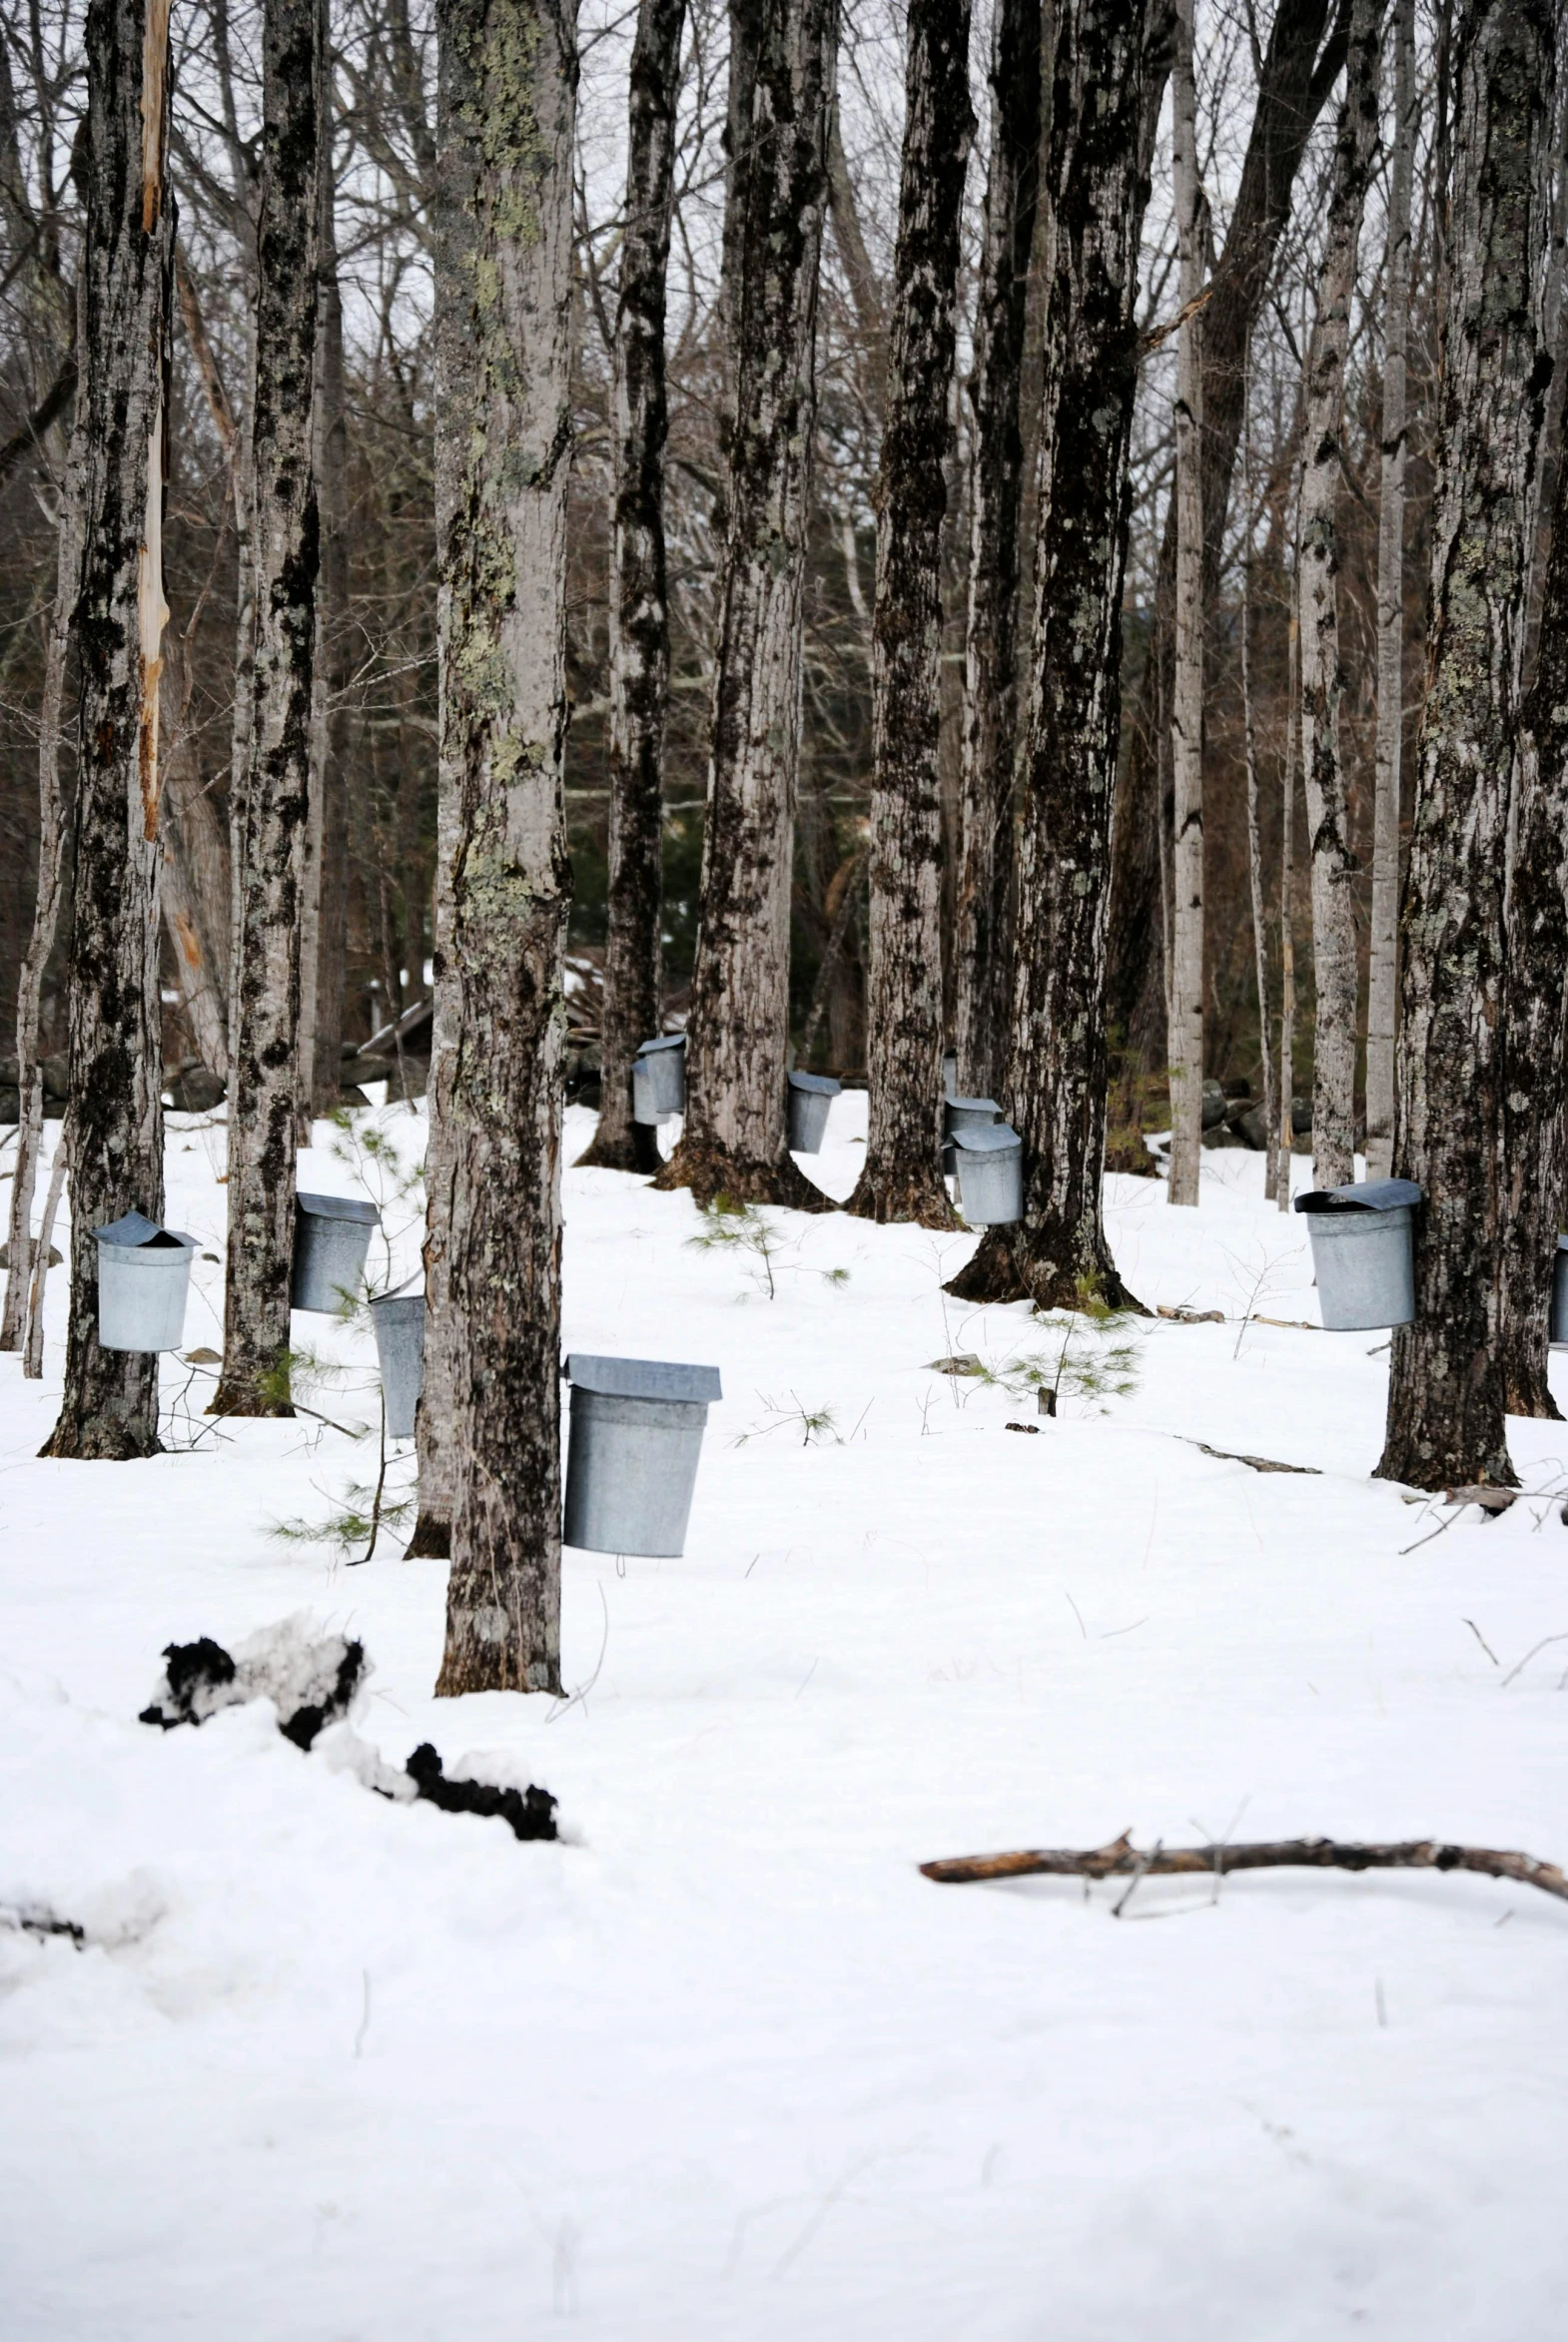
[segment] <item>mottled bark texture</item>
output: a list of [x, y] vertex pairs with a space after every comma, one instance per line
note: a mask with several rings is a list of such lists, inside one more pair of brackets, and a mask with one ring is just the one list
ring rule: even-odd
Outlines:
[[967, 388], [971, 408], [969, 550], [966, 620], [966, 686], [955, 944], [955, 1035], [960, 1095], [991, 1096], [1003, 1078], [1013, 976], [1006, 934], [1013, 861], [1013, 806], [1017, 740], [1024, 446], [1021, 403], [1030, 260], [1038, 205], [1042, 85], [1042, 11], [1038, 0], [997, 0], [990, 70], [992, 129], [974, 335], [974, 364]]
[[786, 1151], [789, 926], [800, 727], [803, 594], [815, 412], [815, 339], [821, 243], [828, 196], [827, 137], [839, 22], [836, 0], [760, 0], [731, 14], [755, 48], [745, 58], [751, 101], [738, 122], [733, 104], [725, 260], [730, 419], [712, 721], [697, 946], [688, 1029], [686, 1120], [681, 1142], [656, 1184], [689, 1187], [700, 1203], [716, 1196], [814, 1206], [823, 1200]]
[[1239, 658], [1241, 683], [1246, 802], [1248, 878], [1262, 1079], [1261, 1110], [1265, 1134], [1264, 1200], [1277, 1199], [1279, 1099], [1270, 1034], [1266, 901], [1261, 852], [1260, 791], [1251, 666], [1254, 499], [1251, 460], [1252, 441], [1249, 415], [1243, 420], [1241, 495], [1242, 504], [1241, 581], [1239, 620]]
[[167, 0], [92, 0], [86, 19], [87, 99], [77, 166], [86, 201], [83, 246], [83, 556], [77, 613], [80, 698], [68, 984], [69, 1102], [66, 1125], [72, 1175], [71, 1294], [63, 1407], [44, 1452], [61, 1458], [125, 1460], [157, 1453], [157, 1354], [103, 1350], [97, 1339], [97, 1249], [92, 1230], [136, 1208], [157, 1219], [164, 1203], [158, 878], [158, 706], [164, 607], [161, 546], [174, 207], [166, 181], [169, 50]]
[[183, 637], [174, 629], [167, 639], [163, 678], [162, 835], [161, 895], [165, 925], [178, 975], [182, 1006], [202, 1064], [219, 1082], [227, 1082], [230, 1068], [227, 984], [230, 899], [229, 853], [225, 827], [202, 780], [195, 736], [190, 723], [191, 670]]
[[238, 881], [241, 903], [228, 1130], [228, 1226], [224, 1363], [211, 1412], [239, 1415], [290, 1415], [287, 1381], [295, 1211], [300, 1026], [300, 955], [308, 835], [311, 726], [320, 549], [313, 424], [318, 295], [317, 267], [321, 18], [317, 0], [267, 0], [263, 20], [263, 116], [254, 375], [250, 405], [257, 601], [254, 701]]
[[1173, 78], [1173, 175], [1178, 251], [1178, 296], [1182, 320], [1178, 331], [1176, 394], [1174, 407], [1176, 554], [1172, 712], [1173, 829], [1169, 1065], [1172, 1130], [1168, 1199], [1172, 1205], [1194, 1206], [1198, 1203], [1205, 1015], [1203, 778], [1204, 552], [1202, 453], [1203, 414], [1201, 351], [1204, 323], [1198, 309], [1206, 238], [1206, 208], [1197, 171], [1193, 0], [1177, 0], [1176, 50]]
[[609, 612], [609, 740], [608, 917], [601, 1033], [601, 1108], [595, 1139], [580, 1161], [609, 1169], [650, 1171], [659, 1169], [655, 1132], [631, 1119], [631, 1062], [640, 1044], [661, 1031], [662, 763], [669, 685], [669, 635], [664, 534], [665, 305], [684, 0], [641, 0], [630, 68], [626, 212], [613, 351], [612, 415], [613, 517]]
[[565, 508], [570, 449], [571, 163], [576, 76], [575, 9], [538, 0], [439, 0], [436, 432], [440, 543], [440, 785], [445, 808], [444, 930], [439, 930], [442, 1064], [431, 1110], [444, 1126], [437, 1136], [444, 1361], [450, 1380], [451, 1566], [439, 1693], [558, 1690], [560, 1569], [559, 1369], [563, 960], [569, 885], [562, 779], [565, 720]]
[[866, 1159], [848, 1210], [882, 1222], [910, 1220], [935, 1228], [957, 1224], [942, 1177], [941, 1143], [943, 1022], [941, 892], [943, 862], [939, 770], [942, 610], [941, 567], [955, 340], [954, 300], [966, 160], [973, 127], [968, 84], [968, 0], [911, 0], [908, 17], [905, 121], [886, 402], [878, 497], [877, 571], [872, 630], [873, 732], [868, 1013], [869, 1120]]
[[1301, 674], [1302, 767], [1309, 837], [1315, 986], [1313, 1176], [1319, 1188], [1344, 1184], [1354, 1176], [1354, 1097], [1357, 1043], [1357, 944], [1354, 889], [1361, 870], [1350, 844], [1347, 787], [1340, 746], [1340, 707], [1347, 680], [1341, 656], [1338, 615], [1339, 505], [1343, 490], [1344, 378], [1360, 229], [1377, 150], [1383, 0], [1353, 0], [1344, 90], [1336, 131], [1315, 316], [1304, 368], [1302, 480], [1297, 580]]
[[1041, 1308], [1075, 1304], [1087, 1286], [1113, 1305], [1138, 1306], [1120, 1280], [1104, 1231], [1102, 1209], [1107, 1074], [1105, 964], [1112, 816], [1120, 728], [1121, 606], [1130, 514], [1130, 452], [1137, 374], [1138, 261], [1160, 88], [1170, 69], [1170, 15], [1162, 0], [1059, 0], [1044, 200], [1052, 206], [1051, 264], [1045, 315], [1040, 535], [1037, 554], [1033, 669], [1024, 753], [1018, 927], [1006, 1102], [1024, 1139], [1025, 1219], [992, 1229], [949, 1289], [970, 1300], [1032, 1299]]
[[1394, 0], [1394, 107], [1384, 274], [1383, 381], [1377, 586], [1377, 724], [1366, 1053], [1366, 1166], [1369, 1178], [1387, 1177], [1392, 1163], [1402, 760], [1403, 750], [1404, 534], [1406, 451], [1406, 364], [1411, 282], [1411, 201], [1417, 100], [1414, 73], [1414, 0]]
[[1524, 617], [1531, 487], [1547, 382], [1538, 308], [1548, 209], [1547, 149], [1554, 94], [1555, 13], [1546, 0], [1470, 0], [1455, 37], [1456, 122], [1450, 205], [1448, 293], [1434, 495], [1428, 679], [1404, 905], [1395, 1171], [1424, 1187], [1415, 1243], [1416, 1322], [1394, 1331], [1383, 1476], [1428, 1489], [1514, 1480], [1506, 1439], [1507, 1372], [1502, 1332], [1506, 1132], [1505, 898], [1509, 801], [1518, 727], [1517, 666]]

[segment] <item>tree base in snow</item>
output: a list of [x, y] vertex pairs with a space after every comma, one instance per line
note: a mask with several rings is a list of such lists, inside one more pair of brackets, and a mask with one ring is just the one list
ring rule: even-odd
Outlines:
[[1124, 1284], [1105, 1245], [1093, 1261], [1073, 1260], [1073, 1247], [1065, 1239], [1053, 1245], [1047, 1231], [1030, 1232], [1024, 1223], [988, 1228], [972, 1258], [943, 1289], [960, 1299], [978, 1303], [1002, 1303], [1028, 1299], [1040, 1310], [1071, 1309], [1082, 1305], [1087, 1286], [1106, 1307], [1148, 1316], [1152, 1313]]
[[1386, 1443], [1373, 1476], [1432, 1493], [1462, 1486], [1518, 1487], [1518, 1480], [1507, 1446], [1500, 1364], [1478, 1360], [1481, 1372], [1472, 1371], [1470, 1360], [1456, 1350], [1447, 1327], [1419, 1322], [1393, 1329]]
[[734, 1203], [769, 1204], [822, 1213], [837, 1208], [832, 1199], [808, 1180], [787, 1153], [773, 1166], [737, 1156], [717, 1142], [683, 1138], [652, 1183], [660, 1192], [689, 1188], [698, 1207], [707, 1209], [722, 1195]]
[[963, 1223], [954, 1209], [941, 1176], [922, 1168], [878, 1171], [868, 1162], [850, 1199], [841, 1207], [848, 1213], [882, 1224], [909, 1223], [936, 1230], [961, 1230]]
[[277, 1388], [279, 1377], [276, 1369], [250, 1370], [242, 1369], [234, 1373], [224, 1372], [206, 1412], [214, 1416], [248, 1419], [293, 1419], [296, 1411], [286, 1389]]
[[406, 1560], [427, 1558], [449, 1560], [451, 1553], [450, 1524], [449, 1517], [421, 1509], [417, 1515], [414, 1531], [402, 1557]]
[[601, 1122], [600, 1130], [583, 1154], [577, 1158], [574, 1168], [596, 1168], [645, 1174], [657, 1174], [663, 1167], [657, 1144], [656, 1127], [632, 1122], [623, 1135], [606, 1134]]

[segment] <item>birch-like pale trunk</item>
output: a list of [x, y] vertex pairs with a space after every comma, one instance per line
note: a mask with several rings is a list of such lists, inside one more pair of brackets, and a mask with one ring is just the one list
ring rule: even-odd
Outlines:
[[78, 613], [80, 700], [68, 981], [69, 1102], [62, 1142], [71, 1150], [71, 1294], [62, 1410], [44, 1452], [59, 1458], [127, 1460], [158, 1453], [158, 1355], [99, 1346], [96, 1228], [135, 1208], [158, 1220], [163, 1206], [161, 1016], [158, 975], [159, 681], [163, 627], [162, 519], [175, 204], [165, 179], [169, 112], [168, 0], [91, 0], [85, 24], [87, 92], [78, 168], [85, 195], [82, 334], [83, 548]]
[[168, 637], [163, 671], [162, 842], [161, 897], [165, 925], [180, 987], [182, 1004], [202, 1064], [219, 1082], [227, 1082], [230, 1066], [227, 988], [230, 886], [228, 846], [224, 826], [202, 781], [189, 715], [192, 680], [186, 643], [177, 630]]
[[1202, 289], [1204, 203], [1197, 170], [1193, 52], [1193, 0], [1176, 0], [1176, 39], [1173, 81], [1173, 162], [1178, 249], [1178, 296], [1183, 318], [1177, 337], [1177, 384], [1175, 411], [1176, 528], [1174, 673], [1171, 728], [1174, 785], [1170, 1077], [1173, 1134], [1170, 1153], [1169, 1202], [1190, 1207], [1198, 1203], [1204, 1031], [1204, 897], [1202, 767], [1204, 641], [1201, 315], [1194, 309]]
[[662, 768], [670, 663], [664, 520], [666, 273], [671, 229], [676, 122], [685, 0], [641, 0], [631, 60], [625, 217], [612, 362], [612, 538], [609, 592], [609, 731], [608, 912], [601, 1033], [601, 1107], [595, 1138], [580, 1161], [609, 1169], [652, 1171], [660, 1167], [655, 1133], [631, 1119], [631, 1063], [640, 1044], [661, 1031]]
[[970, 382], [970, 514], [965, 650], [966, 684], [955, 946], [955, 1037], [960, 1095], [991, 1096], [1003, 1078], [1012, 972], [1006, 946], [1018, 716], [1019, 640], [1022, 596], [1021, 531], [1025, 474], [1021, 400], [1030, 263], [1038, 205], [1042, 88], [1042, 12], [1037, 0], [997, 0], [990, 68], [992, 129]]
[[1426, 1489], [1515, 1481], [1506, 1438], [1508, 1378], [1503, 1319], [1508, 1064], [1507, 872], [1510, 798], [1519, 728], [1517, 662], [1525, 620], [1532, 491], [1547, 382], [1538, 306], [1547, 240], [1556, 30], [1552, 11], [1524, 0], [1470, 0], [1457, 26], [1447, 312], [1433, 506], [1428, 673], [1403, 916], [1395, 1171], [1424, 1188], [1415, 1241], [1416, 1322], [1394, 1330], [1382, 1476]]
[[1337, 581], [1340, 557], [1337, 511], [1342, 489], [1344, 377], [1361, 221], [1378, 145], [1378, 92], [1384, 0], [1352, 0], [1344, 95], [1336, 131], [1314, 323], [1306, 357], [1303, 408], [1304, 452], [1297, 579], [1301, 676], [1302, 767], [1310, 857], [1315, 999], [1312, 1177], [1321, 1189], [1353, 1180], [1358, 969], [1354, 887], [1360, 873], [1349, 839], [1349, 812], [1340, 738], [1340, 710], [1346, 682], [1340, 647]]
[[451, 1558], [439, 1696], [500, 1689], [555, 1692], [559, 1686], [560, 1521], [559, 1394], [563, 965], [570, 876], [564, 821], [566, 495], [571, 445], [572, 151], [577, 67], [573, 0], [438, 0], [436, 426], [443, 900], [437, 922], [440, 1069], [431, 1105], [438, 1190], [431, 1190], [433, 1233], [443, 1248], [437, 1299], [450, 1404]]
[[1281, 818], [1281, 887], [1280, 892], [1281, 1004], [1278, 1135], [1276, 1165], [1276, 1200], [1281, 1211], [1290, 1211], [1292, 1183], [1295, 1014], [1295, 961], [1293, 903], [1295, 879], [1294, 824], [1296, 777], [1297, 711], [1299, 688], [1298, 628], [1293, 593], [1287, 627], [1286, 729]]
[[943, 1010], [941, 902], [943, 839], [939, 768], [943, 607], [941, 567], [955, 347], [954, 305], [966, 160], [973, 128], [968, 79], [969, 0], [910, 0], [900, 200], [878, 503], [877, 571], [872, 630], [873, 740], [870, 883], [870, 965], [867, 1001], [868, 1141], [862, 1173], [847, 1208], [856, 1215], [943, 1228], [957, 1225], [942, 1175]]
[[[749, 106], [737, 123], [732, 109], [725, 261], [730, 424], [698, 937], [688, 1029], [686, 1121], [680, 1145], [657, 1178], [661, 1187], [688, 1186], [702, 1204], [716, 1197], [819, 1206], [823, 1197], [797, 1169], [786, 1148], [789, 930], [800, 731], [803, 597], [816, 403], [815, 339], [821, 244], [829, 190], [827, 143], [837, 44], [838, 0], [773, 0], [754, 25]], [[732, 9], [732, 25], [756, 12]]]
[[1140, 1307], [1121, 1281], [1105, 1233], [1102, 1211], [1108, 1059], [1105, 984], [1112, 817], [1121, 721], [1122, 601], [1131, 504], [1130, 465], [1138, 361], [1138, 261], [1159, 103], [1171, 62], [1163, 0], [1058, 0], [1045, 190], [1051, 232], [1043, 351], [1040, 525], [1037, 550], [1031, 686], [1023, 758], [1023, 793], [1011, 1046], [1004, 1098], [1024, 1141], [1025, 1216], [1017, 1225], [992, 1227], [949, 1290], [968, 1300], [1032, 1299], [1039, 1308], [1077, 1307], [1088, 1292], [1115, 1306]]
[[1239, 622], [1249, 889], [1263, 1097], [1262, 1112], [1265, 1135], [1264, 1200], [1276, 1200], [1278, 1170], [1278, 1100], [1270, 1035], [1266, 910], [1260, 835], [1260, 791], [1251, 668], [1253, 518], [1250, 413], [1242, 424], [1242, 496], [1241, 595]]
[[1389, 1176], [1393, 1148], [1401, 786], [1403, 741], [1404, 539], [1406, 452], [1406, 363], [1411, 281], [1411, 200], [1416, 101], [1414, 75], [1414, 0], [1394, 0], [1394, 112], [1384, 276], [1384, 336], [1377, 591], [1378, 657], [1376, 755], [1366, 1054], [1366, 1167], [1369, 1179]]
[[300, 961], [309, 810], [310, 750], [320, 545], [314, 460], [322, 20], [318, 0], [267, 0], [263, 18], [263, 112], [254, 379], [249, 413], [253, 472], [257, 610], [254, 698], [237, 887], [241, 910], [228, 1127], [228, 1225], [224, 1361], [211, 1412], [239, 1415], [291, 1415], [288, 1385], [301, 1036]]

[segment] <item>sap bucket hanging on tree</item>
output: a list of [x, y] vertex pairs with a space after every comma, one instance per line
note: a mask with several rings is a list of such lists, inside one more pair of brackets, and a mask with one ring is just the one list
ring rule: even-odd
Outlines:
[[1023, 1215], [1022, 1142], [1019, 1134], [1004, 1123], [971, 1127], [955, 1133], [953, 1143], [957, 1160], [958, 1200], [965, 1219], [970, 1225], [994, 1225], [1019, 1221]]
[[1559, 1233], [1554, 1259], [1554, 1269], [1549, 1326], [1549, 1342], [1551, 1347], [1568, 1347], [1568, 1233]]
[[1002, 1123], [1002, 1109], [993, 1099], [958, 1097], [948, 1094], [944, 1101], [944, 1134], [943, 1167], [945, 1176], [953, 1177], [958, 1174], [953, 1141], [959, 1131], [992, 1127]]
[[336, 1315], [348, 1301], [359, 1300], [372, 1235], [382, 1222], [378, 1207], [368, 1200], [303, 1192], [298, 1193], [291, 1301], [294, 1309]]
[[840, 1093], [841, 1084], [834, 1078], [791, 1072], [788, 1077], [788, 1148], [793, 1153], [814, 1155], [821, 1152], [833, 1098]]
[[1402, 1325], [1414, 1320], [1413, 1209], [1422, 1199], [1422, 1188], [1411, 1180], [1389, 1179], [1308, 1192], [1296, 1198], [1294, 1209], [1307, 1217], [1323, 1324], [1327, 1330], [1365, 1330]]
[[422, 1386], [425, 1304], [421, 1295], [392, 1295], [375, 1299], [370, 1304], [381, 1375], [387, 1433], [400, 1440], [414, 1436], [416, 1408]]
[[106, 1350], [148, 1352], [177, 1349], [181, 1345], [195, 1237], [165, 1229], [133, 1209], [118, 1220], [94, 1230], [97, 1246], [99, 1343]]
[[685, 1100], [684, 1066], [686, 1039], [683, 1034], [654, 1038], [641, 1045], [632, 1065], [633, 1101], [633, 1120], [640, 1124], [658, 1124], [684, 1112]]
[[589, 1551], [674, 1558], [682, 1555], [708, 1406], [722, 1396], [719, 1370], [711, 1366], [573, 1354], [564, 1362], [571, 1393], [563, 1536], [565, 1544]]

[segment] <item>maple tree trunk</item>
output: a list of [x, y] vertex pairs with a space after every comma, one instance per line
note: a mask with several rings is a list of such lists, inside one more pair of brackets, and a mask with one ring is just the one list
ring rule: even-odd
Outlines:
[[1382, 1476], [1427, 1489], [1515, 1481], [1506, 1441], [1507, 1370], [1502, 1321], [1507, 1062], [1505, 904], [1510, 787], [1518, 724], [1516, 669], [1525, 614], [1531, 491], [1547, 382], [1537, 311], [1548, 223], [1546, 159], [1554, 93], [1554, 28], [1549, 11], [1519, 0], [1469, 0], [1455, 39], [1456, 111], [1444, 359], [1434, 494], [1428, 678], [1403, 916], [1395, 1171], [1424, 1188], [1415, 1241], [1416, 1322], [1394, 1330]]
[[1171, 753], [1174, 775], [1170, 1085], [1173, 1132], [1170, 1153], [1169, 1202], [1190, 1207], [1198, 1203], [1204, 1033], [1204, 873], [1202, 787], [1204, 627], [1201, 317], [1195, 311], [1202, 284], [1206, 209], [1197, 174], [1192, 0], [1176, 0], [1177, 38], [1174, 75], [1174, 177], [1179, 260], [1178, 297], [1183, 320], [1179, 330], [1175, 413], [1176, 534]]
[[431, 1104], [441, 1200], [443, 1352], [450, 1383], [451, 1555], [439, 1697], [479, 1690], [558, 1691], [560, 1571], [560, 1155], [563, 1096], [563, 963], [570, 880], [561, 778], [565, 730], [565, 513], [571, 440], [570, 364], [575, 7], [542, 0], [438, 0], [437, 401], [440, 736], [444, 920], [437, 918], [444, 1063]]
[[267, 0], [263, 21], [263, 116], [254, 379], [250, 409], [257, 599], [254, 693], [238, 882], [241, 910], [228, 1127], [228, 1227], [224, 1361], [211, 1411], [246, 1416], [292, 1414], [285, 1367], [290, 1339], [301, 1040], [301, 943], [310, 805], [310, 759], [320, 544], [314, 457], [314, 388], [316, 371], [322, 22], [318, 0]]
[[786, 1150], [789, 931], [800, 727], [803, 596], [816, 399], [815, 337], [821, 243], [829, 190], [827, 138], [838, 30], [837, 0], [773, 0], [754, 27], [755, 55], [746, 59], [751, 101], [737, 122], [732, 108], [725, 260], [730, 421], [706, 815], [686, 1069], [687, 1103], [683, 1139], [655, 1182], [662, 1187], [689, 1186], [700, 1203], [722, 1192], [736, 1199], [819, 1206], [824, 1198], [797, 1169]]
[[177, 631], [170, 636], [164, 664], [164, 725], [161, 895], [165, 923], [178, 973], [183, 1007], [202, 1064], [218, 1081], [227, 1083], [230, 1065], [227, 986], [230, 885], [228, 845], [223, 825], [202, 780], [189, 718], [191, 679], [188, 647]]
[[87, 96], [78, 165], [85, 196], [82, 333], [83, 553], [77, 611], [80, 695], [68, 981], [69, 1101], [63, 1142], [70, 1150], [72, 1199], [70, 1312], [62, 1409], [44, 1452], [60, 1458], [126, 1460], [158, 1453], [158, 1355], [103, 1349], [97, 1340], [97, 1228], [135, 1208], [158, 1220], [164, 1204], [158, 875], [158, 712], [164, 606], [161, 549], [174, 206], [166, 181], [169, 45], [167, 0], [92, 0], [86, 19]]
[[625, 232], [614, 340], [612, 400], [613, 526], [609, 610], [609, 752], [608, 917], [601, 1033], [601, 1101], [598, 1128], [581, 1162], [624, 1171], [657, 1171], [659, 1163], [655, 1132], [631, 1119], [631, 1062], [641, 1044], [661, 1031], [662, 767], [670, 662], [664, 527], [665, 316], [681, 42], [686, 0], [641, 0], [631, 62]]
[[943, 616], [941, 566], [955, 339], [954, 300], [966, 160], [973, 127], [968, 84], [969, 0], [910, 0], [905, 115], [887, 394], [878, 501], [877, 579], [873, 613], [873, 771], [868, 1014], [869, 1121], [865, 1166], [847, 1209], [878, 1221], [912, 1220], [932, 1228], [957, 1225], [943, 1179], [941, 1149], [943, 1018], [941, 895], [943, 859], [939, 764]]

